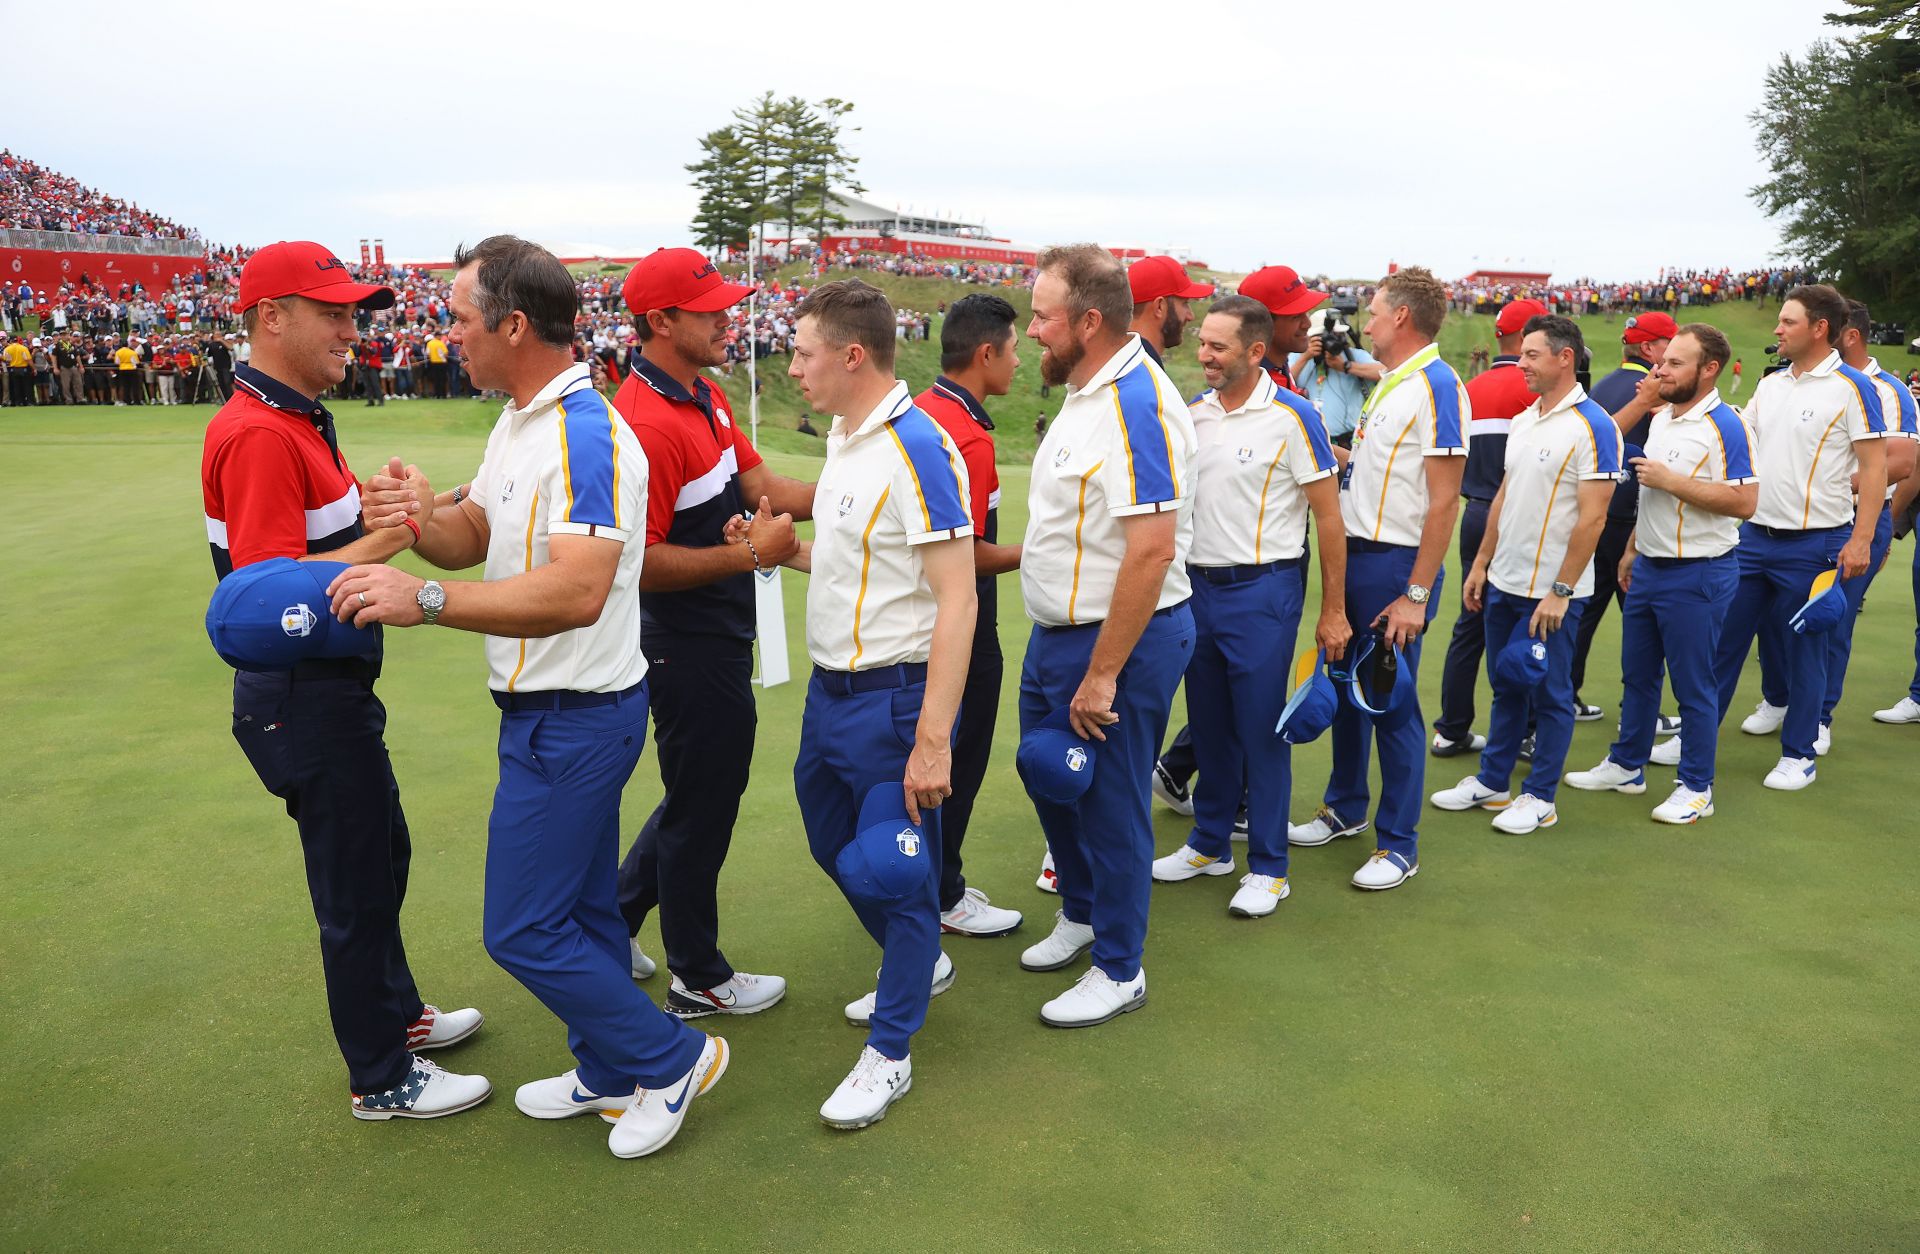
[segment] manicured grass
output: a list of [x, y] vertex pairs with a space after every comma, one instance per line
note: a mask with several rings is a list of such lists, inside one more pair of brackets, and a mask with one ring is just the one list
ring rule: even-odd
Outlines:
[[[763, 692], [754, 777], [721, 890], [726, 952], [742, 968], [788, 975], [789, 999], [760, 1018], [721, 1025], [737, 1056], [670, 1150], [637, 1164], [611, 1158], [600, 1122], [534, 1123], [512, 1110], [513, 1087], [570, 1066], [560, 1025], [482, 952], [478, 925], [496, 721], [477, 638], [454, 632], [394, 632], [381, 690], [415, 845], [407, 946], [428, 997], [487, 1010], [483, 1033], [441, 1061], [491, 1075], [497, 1092], [480, 1111], [433, 1123], [356, 1123], [329, 1031], [296, 836], [228, 736], [228, 672], [208, 648], [201, 620], [212, 584], [197, 499], [200, 409], [0, 411], [0, 469], [11, 508], [0, 618], [10, 650], [0, 694], [0, 1072], [12, 1097], [0, 1119], [0, 1246], [10, 1249], [1466, 1249], [1913, 1249], [1920, 1239], [1912, 1128], [1920, 895], [1902, 868], [1920, 826], [1905, 795], [1920, 732], [1869, 721], [1904, 690], [1913, 665], [1906, 545], [1870, 595], [1833, 753], [1809, 791], [1777, 795], [1758, 786], [1778, 745], [1726, 731], [1716, 818], [1693, 830], [1651, 824], [1644, 799], [1563, 791], [1559, 827], [1517, 840], [1491, 833], [1484, 814], [1426, 813], [1421, 876], [1388, 895], [1349, 889], [1366, 838], [1296, 855], [1293, 898], [1261, 923], [1226, 916], [1232, 878], [1155, 889], [1146, 1010], [1088, 1033], [1044, 1029], [1036, 1009], [1077, 973], [1023, 974], [1016, 954], [1050, 927], [1055, 900], [1033, 890], [1040, 835], [1013, 771], [1013, 682], [966, 858], [971, 879], [1028, 920], [1004, 941], [948, 940], [960, 974], [915, 1042], [915, 1089], [873, 1130], [838, 1135], [814, 1115], [861, 1046], [839, 1007], [870, 987], [877, 954], [806, 850], [789, 783], [803, 689], [797, 682]], [[449, 486], [472, 472], [493, 410], [464, 402], [340, 409], [343, 448], [362, 473], [397, 452]], [[1612, 731], [1617, 614], [1604, 627], [1588, 692], [1608, 718], [1578, 727], [1570, 766], [1597, 762]], [[1295, 754], [1294, 816], [1311, 813], [1328, 765], [1324, 740]], [[1431, 713], [1459, 575], [1451, 570], [1421, 689]], [[634, 830], [660, 791], [651, 751], [628, 789], [626, 827]], [[1016, 582], [1006, 582], [1001, 632], [1013, 669], [1025, 644]], [[1002, 534], [1024, 530], [1025, 471], [1007, 467]], [[786, 575], [795, 672], [803, 670], [803, 578]], [[1160, 852], [1181, 843], [1184, 824], [1156, 811]], [[1458, 759], [1428, 771], [1430, 791], [1472, 769]], [[806, 476], [816, 462], [776, 452], [776, 466]], [[1758, 697], [1750, 675], [1734, 718]]]

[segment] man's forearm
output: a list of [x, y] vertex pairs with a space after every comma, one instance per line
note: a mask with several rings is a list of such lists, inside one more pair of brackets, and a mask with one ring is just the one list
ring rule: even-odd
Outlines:
[[1677, 499], [1706, 512], [1724, 516], [1740, 518], [1750, 517], [1757, 501], [1757, 485], [1743, 485], [1682, 480], [1664, 489]]
[[1115, 677], [1125, 665], [1147, 624], [1156, 610], [1171, 558], [1129, 546], [1118, 571], [1107, 617], [1102, 625], [1089, 659], [1088, 673]]
[[[1420, 541], [1410, 578], [1412, 582], [1429, 589], [1433, 586], [1447, 549], [1452, 542], [1459, 506], [1458, 494], [1445, 498], [1445, 505], [1438, 508], [1430, 507], [1422, 529]], [[1488, 539], [1492, 538], [1494, 534], [1490, 513]]]
[[1590, 510], [1583, 503], [1556, 579], [1561, 584], [1576, 585], [1593, 557], [1606, 520], [1604, 503]]
[[692, 547], [661, 542], [647, 546], [640, 583], [641, 590], [647, 592], [671, 592], [712, 584], [736, 574], [752, 571], [755, 567], [752, 551], [745, 543]]
[[916, 738], [931, 744], [949, 743], [966, 683], [977, 612], [977, 599], [970, 581], [963, 588], [945, 596], [937, 595], [935, 620], [930, 647], [927, 676], [921, 711], [916, 727]]
[[443, 584], [447, 601], [437, 621], [441, 625], [478, 633], [513, 638], [545, 638], [594, 623], [599, 618], [611, 588], [611, 569], [601, 575], [570, 569], [566, 562], [548, 562], [526, 573], [495, 581], [450, 581]]
[[426, 522], [421, 524], [421, 539], [412, 547], [423, 559], [444, 570], [464, 570], [486, 557], [487, 537], [469, 514], [465, 502], [454, 502], [452, 492], [436, 494], [433, 512]]
[[321, 553], [305, 555], [297, 560], [338, 562], [350, 565], [385, 563], [415, 544], [412, 529], [402, 525], [370, 532], [340, 548]]
[[976, 575], [982, 577], [1007, 573], [1018, 569], [1022, 557], [1023, 545], [1002, 545], [976, 539], [973, 550]]
[[[1337, 479], [1329, 477], [1309, 486], [1307, 495], [1314, 514], [1317, 545], [1319, 550], [1323, 608], [1331, 608], [1344, 613], [1345, 597], [1346, 546], [1343, 517], [1339, 502]], [[1329, 490], [1313, 491], [1321, 484], [1329, 485]]]

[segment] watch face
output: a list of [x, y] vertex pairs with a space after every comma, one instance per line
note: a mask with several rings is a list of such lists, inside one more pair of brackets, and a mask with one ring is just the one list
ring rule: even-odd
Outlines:
[[1413, 604], [1424, 604], [1428, 599], [1430, 594], [1427, 588], [1417, 585], [1409, 585], [1405, 595]]

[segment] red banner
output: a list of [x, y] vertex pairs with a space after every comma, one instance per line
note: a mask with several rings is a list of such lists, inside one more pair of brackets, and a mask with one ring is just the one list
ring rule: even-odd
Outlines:
[[370, 266], [371, 262], [369, 245], [367, 240], [363, 239], [359, 241], [360, 257], [360, 262], [362, 269]]
[[380, 239], [376, 239], [373, 244], [373, 252], [375, 264], [384, 267], [386, 263], [384, 252], [384, 242]]
[[188, 257], [160, 257], [108, 252], [33, 250], [0, 248], [0, 281], [14, 287], [24, 280], [37, 296], [57, 290], [63, 284], [78, 286], [83, 276], [97, 287], [104, 287], [110, 294], [123, 284], [142, 284], [150, 293], [168, 289], [174, 276], [188, 276], [204, 268], [205, 259]]

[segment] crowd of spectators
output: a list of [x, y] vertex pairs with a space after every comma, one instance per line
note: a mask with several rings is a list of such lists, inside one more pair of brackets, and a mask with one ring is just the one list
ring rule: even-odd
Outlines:
[[149, 239], [196, 239], [197, 234], [136, 204], [115, 198], [8, 151], [0, 148], [0, 228], [57, 231], [94, 235], [110, 235]]
[[1493, 314], [1513, 299], [1537, 299], [1547, 303], [1554, 312], [1562, 315], [1632, 313], [1656, 310], [1675, 313], [1683, 308], [1708, 305], [1730, 300], [1778, 302], [1796, 284], [1819, 281], [1809, 270], [1791, 267], [1734, 268], [1722, 267], [1715, 269], [1666, 269], [1656, 278], [1627, 282], [1601, 282], [1585, 276], [1571, 281], [1540, 283], [1495, 283], [1462, 281], [1451, 286], [1451, 299], [1455, 312]]

